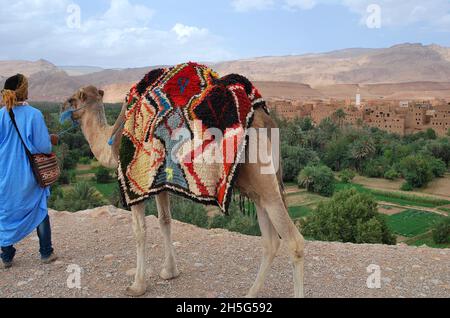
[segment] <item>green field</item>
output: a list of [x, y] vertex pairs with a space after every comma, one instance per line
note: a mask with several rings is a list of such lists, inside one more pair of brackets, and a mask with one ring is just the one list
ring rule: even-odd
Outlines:
[[117, 182], [113, 182], [115, 183], [103, 184], [94, 184], [95, 187], [104, 197], [106, 199], [110, 198], [117, 186]]
[[436, 248], [442, 248], [440, 249], [446, 248], [450, 248], [450, 244], [436, 244], [433, 239], [431, 231], [427, 233], [423, 234], [405, 241], [405, 243], [411, 246], [421, 246], [425, 245], [429, 247]]
[[437, 214], [430, 213], [421, 211], [412, 210], [408, 210], [401, 213], [394, 215], [388, 217], [388, 225], [392, 231], [399, 235], [406, 237], [413, 237], [427, 233], [437, 222], [441, 221], [444, 217]]
[[[437, 208], [444, 212], [450, 212], [450, 209], [445, 206], [450, 205], [449, 201], [397, 192], [393, 192], [369, 189], [361, 185], [353, 184], [346, 184], [338, 183], [335, 190], [337, 191], [349, 188], [353, 188], [362, 193], [367, 193], [373, 195], [377, 201], [387, 202], [402, 206], [417, 206], [418, 210], [410, 209], [395, 215], [388, 216], [388, 225], [395, 234], [409, 238], [404, 242], [412, 246], [420, 246], [425, 245], [437, 248], [448, 248], [450, 245], [438, 245], [433, 242], [431, 231], [432, 227], [444, 217], [442, 216], [428, 212], [420, 211], [420, 207]], [[313, 194], [309, 193], [304, 190], [298, 189], [298, 191], [288, 194], [291, 202], [290, 206], [288, 210], [290, 217], [295, 220], [308, 217], [312, 215], [318, 203], [329, 199]], [[113, 181], [107, 184], [98, 184], [93, 181], [89, 181], [103, 196], [107, 201], [112, 196], [117, 187], [117, 182]], [[79, 180], [89, 174], [95, 174], [97, 168], [93, 165], [88, 169], [78, 169], [74, 171]], [[387, 205], [385, 208], [390, 209]], [[296, 185], [292, 184], [291, 187]]]
[[450, 208], [439, 208], [439, 210], [448, 214], [449, 216], [450, 214]]
[[356, 184], [346, 184], [340, 183], [336, 185], [336, 191], [353, 188], [362, 193], [368, 193], [372, 195], [379, 201], [387, 202], [404, 206], [415, 206], [422, 207], [433, 208], [450, 204], [450, 201], [428, 197], [402, 193], [398, 192], [392, 192], [370, 189], [364, 187], [364, 186]]
[[95, 168], [87, 170], [75, 170], [75, 174], [78, 175], [83, 176], [81, 175], [95, 174], [97, 171], [97, 169]]
[[303, 206], [296, 206], [292, 207], [289, 207], [289, 215], [290, 215], [292, 219], [297, 219], [309, 216], [310, 215], [314, 212], [313, 211], [311, 208]]

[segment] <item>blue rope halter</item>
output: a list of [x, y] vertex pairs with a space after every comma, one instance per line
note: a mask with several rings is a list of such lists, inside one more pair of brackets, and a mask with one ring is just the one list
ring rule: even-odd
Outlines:
[[108, 144], [109, 146], [113, 146], [115, 142], [117, 134], [125, 127], [125, 122], [121, 124], [113, 133], [110, 139], [109, 138]]
[[60, 114], [60, 124], [64, 125], [67, 121], [71, 121], [72, 125], [72, 127], [68, 129], [61, 131], [63, 132], [58, 133], [58, 136], [61, 136], [65, 134], [74, 129], [78, 128], [80, 125], [81, 124], [77, 121], [73, 119], [73, 114], [87, 107], [88, 106], [86, 106], [79, 109], [70, 109]]
[[79, 125], [79, 122], [73, 119], [73, 114], [86, 108], [88, 107], [86, 106], [83, 107], [78, 109], [70, 109], [64, 112], [60, 115], [60, 123], [63, 124], [68, 121], [70, 120], [74, 126], [75, 124]]

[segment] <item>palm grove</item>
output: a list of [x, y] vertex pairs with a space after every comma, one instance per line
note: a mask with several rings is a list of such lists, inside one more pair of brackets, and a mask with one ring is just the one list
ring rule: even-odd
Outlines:
[[[299, 226], [307, 238], [321, 240], [360, 243], [374, 243], [395, 244], [395, 237], [388, 228], [385, 217], [378, 212], [377, 201], [370, 193], [362, 193], [349, 186], [356, 174], [372, 178], [384, 178], [389, 180], [404, 179], [402, 190], [409, 191], [426, 186], [432, 179], [443, 177], [448, 172], [450, 161], [450, 132], [448, 137], [439, 138], [432, 129], [413, 135], [402, 137], [362, 125], [350, 126], [342, 124], [346, 113], [340, 110], [331, 117], [316, 125], [308, 118], [301, 118], [291, 121], [286, 121], [273, 114], [281, 130], [281, 147], [283, 174], [284, 181], [290, 185], [295, 184], [312, 193], [331, 198], [319, 204], [311, 215], [302, 219]], [[101, 167], [96, 167], [87, 171], [94, 176], [90, 179], [80, 179], [76, 169], [80, 164], [88, 165], [95, 159], [79, 128], [62, 135], [60, 144], [55, 148], [64, 171], [58, 184], [53, 187], [50, 206], [58, 210], [77, 211], [109, 204], [120, 206], [118, 187], [114, 182], [116, 177], [115, 172]], [[237, 194], [230, 208], [229, 215], [216, 214], [212, 217], [204, 207], [180, 198], [173, 198], [173, 210], [174, 218], [206, 228], [224, 228], [246, 234], [253, 235], [260, 235], [254, 205]], [[58, 105], [49, 103], [35, 103], [43, 112], [50, 131], [54, 133], [71, 127], [61, 126], [58, 121]], [[440, 243], [450, 243], [450, 226], [448, 218], [436, 225], [434, 236]], [[108, 121], [112, 122], [119, 114], [121, 105], [107, 105], [106, 110]], [[147, 214], [156, 214], [156, 203], [150, 200], [147, 209]], [[103, 189], [103, 196], [98, 190]]]

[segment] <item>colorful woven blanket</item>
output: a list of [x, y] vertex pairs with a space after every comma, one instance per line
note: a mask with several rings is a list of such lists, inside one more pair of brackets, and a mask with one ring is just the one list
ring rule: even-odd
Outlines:
[[266, 105], [258, 91], [246, 78], [234, 74], [221, 78], [212, 70], [205, 66], [193, 63], [187, 63], [166, 69], [156, 69], [147, 74], [142, 81], [132, 87], [127, 97], [127, 106], [126, 121], [120, 150], [119, 181], [124, 201], [128, 206], [133, 206], [163, 191], [169, 191], [206, 205], [216, 205], [227, 212], [237, 168], [247, 144], [247, 131], [251, 124], [255, 110], [260, 107], [267, 111]]

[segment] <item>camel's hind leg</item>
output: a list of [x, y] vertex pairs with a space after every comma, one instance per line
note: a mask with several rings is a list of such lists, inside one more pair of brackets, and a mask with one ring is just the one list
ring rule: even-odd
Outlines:
[[258, 215], [258, 219], [262, 235], [263, 243], [263, 256], [261, 265], [256, 279], [254, 284], [250, 290], [247, 296], [249, 298], [256, 298], [263, 286], [274, 259], [275, 258], [280, 246], [280, 240], [279, 236], [271, 222], [265, 209], [258, 205], [256, 207]]
[[282, 199], [279, 195], [273, 194], [271, 198], [269, 195], [262, 200], [263, 204], [266, 208], [270, 219], [275, 228], [282, 238], [287, 243], [293, 265], [294, 289], [296, 299], [297, 298], [304, 298], [304, 246], [305, 244], [304, 239], [294, 224], [290, 217]]
[[[276, 174], [262, 174], [260, 164], [244, 164], [241, 169], [237, 185], [241, 191], [254, 199], [258, 206], [264, 207], [271, 222], [276, 231], [287, 244], [290, 252], [294, 269], [294, 285], [295, 297], [304, 298], [304, 239], [294, 224], [289, 215], [283, 199], [278, 178]], [[254, 296], [252, 290], [249, 296]]]
[[145, 275], [146, 271], [146, 256], [146, 234], [145, 211], [145, 204], [143, 203], [132, 207], [133, 229], [136, 238], [137, 254], [137, 265], [134, 283], [126, 290], [127, 295], [136, 297], [141, 296], [145, 294], [147, 288]]
[[164, 241], [165, 251], [165, 261], [162, 270], [160, 274], [161, 278], [168, 280], [178, 277], [180, 273], [177, 267], [176, 262], [175, 252], [173, 246], [171, 234], [171, 221], [172, 221], [170, 209], [170, 200], [169, 196], [167, 192], [163, 192], [156, 197], [157, 206], [158, 210], [160, 226]]

